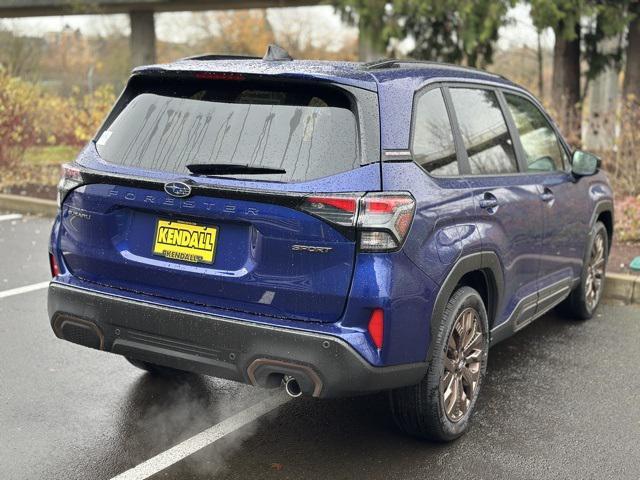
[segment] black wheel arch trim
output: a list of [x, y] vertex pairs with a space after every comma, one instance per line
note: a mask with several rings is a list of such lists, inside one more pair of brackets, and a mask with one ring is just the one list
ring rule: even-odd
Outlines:
[[614, 212], [614, 205], [612, 200], [608, 199], [604, 199], [596, 202], [590, 221], [589, 226], [590, 232], [591, 232], [597, 220], [602, 213], [609, 213], [611, 216], [611, 220], [612, 224], [610, 233], [608, 230], [609, 236], [609, 243], [608, 247], [610, 251], [613, 238], [615, 221]]
[[448, 301], [461, 280], [465, 275], [476, 271], [482, 273], [485, 277], [488, 291], [487, 292], [488, 299], [487, 312], [489, 319], [489, 328], [491, 329], [495, 320], [497, 311], [503, 296], [504, 284], [502, 266], [496, 253], [492, 251], [481, 251], [463, 256], [454, 264], [441, 286], [436, 298], [432, 312], [430, 327], [430, 343], [427, 355], [427, 361], [431, 360], [433, 340]]

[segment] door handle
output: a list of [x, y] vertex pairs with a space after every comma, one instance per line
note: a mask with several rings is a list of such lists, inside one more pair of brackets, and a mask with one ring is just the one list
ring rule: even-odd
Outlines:
[[554, 199], [554, 195], [552, 191], [548, 188], [546, 186], [543, 192], [540, 196], [541, 200], [545, 202], [549, 202], [553, 200]]
[[479, 201], [479, 204], [480, 208], [489, 210], [492, 209], [497, 208], [499, 204], [497, 198], [492, 194], [488, 192], [486, 193], [485, 193], [483, 198]]

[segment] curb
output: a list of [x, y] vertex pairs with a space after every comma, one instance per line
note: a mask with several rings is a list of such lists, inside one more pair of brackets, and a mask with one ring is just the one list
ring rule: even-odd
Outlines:
[[[640, 305], [640, 276], [636, 276], [624, 274], [608, 273], [606, 279], [604, 298], [621, 301], [628, 304], [636, 304]], [[57, 212], [57, 204], [55, 201], [15, 195], [5, 194], [0, 194], [0, 210], [11, 211], [9, 212], [54, 217]]]
[[640, 276], [636, 276], [623, 274], [609, 273], [606, 276], [605, 289], [603, 294], [604, 298], [623, 301], [624, 303], [631, 304], [636, 304], [640, 305]]
[[57, 214], [57, 205], [56, 201], [35, 198], [9, 194], [0, 194], [0, 210], [10, 211], [12, 213], [17, 213], [53, 217]]

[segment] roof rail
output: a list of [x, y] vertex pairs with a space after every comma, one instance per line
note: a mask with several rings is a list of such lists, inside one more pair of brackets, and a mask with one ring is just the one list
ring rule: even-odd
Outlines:
[[182, 58], [177, 61], [200, 60], [205, 61], [212, 60], [210, 61], [221, 60], [260, 60], [262, 57], [244, 55], [228, 54], [201, 54]]
[[371, 70], [385, 68], [395, 68], [394, 65], [401, 61], [397, 59], [383, 58], [361, 64], [361, 68], [365, 70]]
[[389, 68], [435, 68], [448, 69], [462, 71], [474, 71], [491, 76], [501, 78], [506, 78], [501, 75], [472, 67], [465, 66], [448, 63], [423, 60], [407, 59], [381, 59], [379, 60], [362, 64], [361, 68], [367, 70], [375, 70]]

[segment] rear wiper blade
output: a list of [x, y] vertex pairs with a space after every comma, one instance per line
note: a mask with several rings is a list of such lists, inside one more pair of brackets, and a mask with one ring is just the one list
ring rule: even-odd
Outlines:
[[237, 174], [285, 174], [286, 170], [279, 168], [273, 168], [261, 166], [252, 166], [243, 164], [223, 163], [213, 163], [211, 164], [189, 164], [185, 167], [193, 174], [198, 175], [214, 175]]

